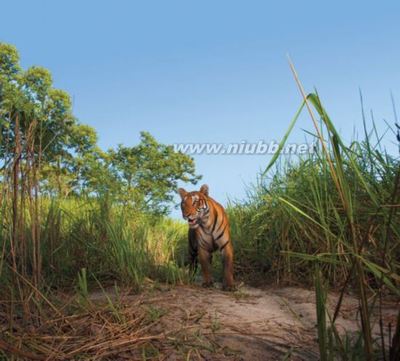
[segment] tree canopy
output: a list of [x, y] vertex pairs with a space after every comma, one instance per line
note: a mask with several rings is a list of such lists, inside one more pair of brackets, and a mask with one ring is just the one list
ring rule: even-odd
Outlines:
[[192, 158], [179, 152], [175, 152], [172, 146], [160, 144], [152, 135], [142, 131], [139, 144], [132, 146], [119, 145], [112, 149], [101, 150], [97, 142], [97, 133], [92, 127], [80, 123], [73, 114], [71, 98], [67, 92], [54, 88], [51, 73], [43, 67], [33, 66], [25, 70], [20, 66], [18, 51], [14, 46], [0, 42], [0, 167], [3, 168], [2, 177], [6, 177], [4, 170], [15, 157], [19, 157], [22, 165], [27, 164], [34, 165], [39, 173], [40, 194], [64, 197], [75, 196], [84, 194], [92, 197], [105, 196], [124, 205], [129, 205], [141, 211], [162, 214], [168, 212], [168, 206], [179, 181], [195, 183], [201, 178], [195, 174], [195, 166]]

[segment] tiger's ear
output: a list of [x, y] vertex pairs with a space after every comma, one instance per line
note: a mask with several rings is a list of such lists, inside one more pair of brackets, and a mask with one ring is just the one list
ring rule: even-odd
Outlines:
[[178, 191], [179, 194], [182, 200], [183, 200], [188, 192], [184, 189], [183, 188], [179, 188]]
[[209, 195], [209, 189], [208, 185], [204, 184], [203, 184], [200, 189], [200, 192], [207, 196]]

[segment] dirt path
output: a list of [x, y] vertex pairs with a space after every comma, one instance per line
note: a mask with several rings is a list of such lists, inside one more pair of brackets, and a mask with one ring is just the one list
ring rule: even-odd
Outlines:
[[[159, 332], [175, 330], [168, 339], [172, 342], [174, 351], [166, 354], [164, 359], [171, 360], [189, 359], [228, 360], [318, 360], [318, 348], [316, 335], [315, 296], [312, 290], [291, 287], [259, 289], [245, 286], [235, 293], [223, 292], [217, 288], [207, 289], [194, 286], [179, 286], [175, 287], [157, 286], [139, 295], [126, 295], [122, 297], [122, 302], [142, 300], [141, 304], [155, 321], [152, 332]], [[343, 307], [336, 324], [341, 333], [356, 331], [359, 327], [357, 300], [348, 294], [344, 300]], [[384, 306], [385, 331], [389, 322], [394, 323], [397, 303]], [[337, 295], [329, 295], [328, 304], [333, 308], [337, 299]], [[374, 336], [378, 337], [379, 329], [378, 324], [374, 328]], [[98, 294], [91, 296], [94, 300], [102, 296]]]

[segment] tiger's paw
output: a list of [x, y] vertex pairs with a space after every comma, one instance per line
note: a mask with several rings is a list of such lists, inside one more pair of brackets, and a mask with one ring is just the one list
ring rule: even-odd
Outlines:
[[207, 288], [212, 288], [213, 286], [213, 281], [207, 281], [206, 283], [206, 281], [202, 283], [202, 287]]
[[235, 285], [223, 285], [222, 288], [223, 291], [230, 292], [234, 292], [238, 290], [238, 287]]

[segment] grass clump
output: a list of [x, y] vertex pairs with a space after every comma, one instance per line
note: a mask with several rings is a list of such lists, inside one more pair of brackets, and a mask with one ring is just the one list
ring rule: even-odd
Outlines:
[[[389, 155], [381, 145], [383, 139], [377, 134], [375, 124], [369, 133], [364, 119], [365, 138], [345, 145], [323, 106], [317, 93], [306, 95], [293, 67], [293, 72], [303, 98], [303, 103], [292, 122], [276, 153], [247, 201], [229, 207], [236, 246], [239, 270], [261, 280], [266, 275], [278, 282], [312, 283], [316, 278], [317, 317], [321, 359], [331, 359], [333, 347], [332, 334], [337, 345], [343, 344], [343, 340], [335, 333], [335, 321], [340, 309], [343, 294], [349, 286], [356, 290], [359, 306], [363, 350], [352, 359], [372, 360], [376, 351], [385, 359], [389, 343], [391, 361], [399, 357], [397, 336], [385, 341], [385, 334], [382, 329], [380, 345], [375, 345], [372, 335], [371, 307], [387, 292], [400, 296], [399, 286], [400, 276], [400, 219], [397, 215], [400, 198], [400, 158]], [[287, 163], [274, 174], [268, 183], [264, 177], [276, 161], [303, 107], [308, 109], [314, 128], [313, 138], [317, 141], [315, 152], [294, 163]], [[321, 280], [341, 291], [334, 314], [329, 316], [329, 323], [325, 315], [325, 298]], [[350, 359], [342, 352], [343, 359]], [[331, 332], [327, 332], [328, 324]]]

